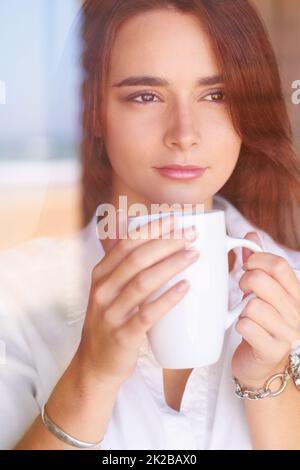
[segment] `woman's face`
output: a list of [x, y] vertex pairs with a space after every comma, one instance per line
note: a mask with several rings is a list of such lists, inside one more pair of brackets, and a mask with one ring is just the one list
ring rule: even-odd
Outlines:
[[[232, 173], [237, 162], [242, 142], [233, 127], [226, 106], [226, 98], [222, 89], [222, 81], [219, 77], [215, 83], [201, 84], [198, 80], [218, 75], [219, 71], [208, 40], [195, 16], [174, 11], [156, 10], [135, 16], [123, 23], [118, 32], [112, 52], [108, 83], [104, 141], [113, 170], [113, 197], [111, 202], [116, 202], [119, 195], [127, 195], [129, 204], [137, 202], [144, 203], [148, 208], [151, 203], [184, 204], [204, 203], [206, 209], [212, 208], [212, 197], [225, 183]], [[193, 165], [207, 168], [203, 175], [194, 179], [171, 179], [163, 176], [156, 168], [173, 164]], [[165, 82], [115, 86], [129, 77], [146, 76], [160, 77]]]

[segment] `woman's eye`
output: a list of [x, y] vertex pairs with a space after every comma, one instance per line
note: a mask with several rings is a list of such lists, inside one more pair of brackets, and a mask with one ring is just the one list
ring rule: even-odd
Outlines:
[[221, 103], [225, 101], [225, 93], [221, 90], [217, 90], [213, 92], [211, 92], [208, 96], [207, 94], [205, 98], [210, 97], [212, 97], [212, 99], [207, 101], [211, 101], [215, 103]]
[[[154, 100], [153, 102], [153, 98], [157, 97], [154, 93], [146, 92], [142, 93], [140, 93], [140, 94], [129, 97], [128, 100], [131, 101], [141, 104], [143, 104], [155, 102]], [[141, 97], [147, 97], [147, 99], [142, 99], [142, 101], [139, 101], [136, 99]]]

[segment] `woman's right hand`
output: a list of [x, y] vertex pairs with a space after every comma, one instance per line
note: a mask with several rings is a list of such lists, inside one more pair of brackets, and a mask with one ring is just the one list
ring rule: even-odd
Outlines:
[[[105, 383], [114, 384], [118, 386], [132, 374], [136, 365], [139, 349], [148, 330], [166, 313], [181, 300], [188, 290], [189, 286], [186, 281], [180, 281], [174, 285], [152, 302], [144, 303], [148, 296], [198, 259], [200, 253], [188, 249], [188, 242], [195, 240], [197, 235], [194, 228], [186, 229], [177, 231], [174, 225], [174, 216], [170, 216], [169, 223], [162, 224], [159, 219], [148, 223], [141, 227], [137, 234], [138, 238], [132, 237], [118, 240], [112, 248], [93, 269], [88, 305], [80, 344], [77, 352], [84, 365], [84, 370]], [[151, 239], [147, 234], [151, 228]]]
[[[146, 303], [146, 298], [179, 272], [187, 268], [195, 259], [185, 257], [186, 242], [182, 237], [182, 230], [178, 231], [179, 236], [174, 237], [173, 224], [162, 224], [157, 220], [142, 227], [136, 239], [129, 238], [116, 241], [115, 245], [105, 255], [93, 270], [87, 310], [80, 342], [76, 353], [48, 399], [46, 408], [48, 416], [61, 428], [70, 435], [87, 442], [99, 442], [104, 436], [113, 411], [119, 387], [133, 372], [137, 361], [139, 349], [148, 330], [183, 297], [187, 289], [180, 292], [176, 290], [178, 283], [151, 302]], [[76, 448], [61, 441], [46, 428], [39, 415], [14, 449], [21, 450], [64, 449], [73, 450]], [[151, 240], [147, 235], [151, 224]], [[167, 232], [167, 237], [161, 238]]]

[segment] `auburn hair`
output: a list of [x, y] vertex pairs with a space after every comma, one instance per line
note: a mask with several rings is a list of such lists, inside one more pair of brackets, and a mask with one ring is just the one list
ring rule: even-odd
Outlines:
[[247, 0], [86, 0], [81, 8], [82, 36], [83, 41], [82, 62], [84, 73], [82, 85], [82, 99], [83, 103], [82, 122], [83, 129], [81, 147], [82, 175], [82, 222], [85, 226], [91, 219], [99, 203], [106, 202], [111, 193], [111, 165], [103, 142], [98, 131], [105, 105], [105, 89], [111, 52], [118, 29], [122, 22], [136, 14], [155, 9], [171, 9], [196, 15], [208, 36], [224, 81], [226, 97], [232, 122], [242, 141], [240, 155], [233, 173], [218, 193], [230, 202], [255, 226], [265, 231], [277, 242], [289, 248], [300, 250], [300, 236], [297, 224], [297, 211], [300, 201], [300, 162], [294, 149], [291, 125], [284, 100], [278, 67], [272, 45], [263, 22], [253, 5]]

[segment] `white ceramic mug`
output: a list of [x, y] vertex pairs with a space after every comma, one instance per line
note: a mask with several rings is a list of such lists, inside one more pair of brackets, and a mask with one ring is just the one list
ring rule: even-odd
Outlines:
[[[231, 237], [226, 234], [225, 215], [224, 211], [218, 210], [212, 210], [195, 214], [175, 213], [177, 217], [177, 227], [181, 229], [195, 225], [199, 236], [192, 245], [200, 251], [200, 256], [196, 262], [170, 280], [147, 298], [147, 302], [152, 301], [180, 280], [187, 279], [192, 285], [181, 301], [159, 320], [155, 324], [148, 332], [148, 337], [153, 353], [161, 367], [175, 369], [201, 367], [217, 362], [220, 356], [223, 344], [225, 331], [241, 313], [248, 301], [256, 295], [252, 292], [232, 310], [228, 311], [229, 291], [229, 277], [228, 252], [232, 249], [238, 247], [245, 247], [255, 252], [262, 252], [261, 247], [249, 240]], [[168, 213], [158, 213], [130, 218], [128, 225], [128, 232], [151, 221], [168, 215]]]

